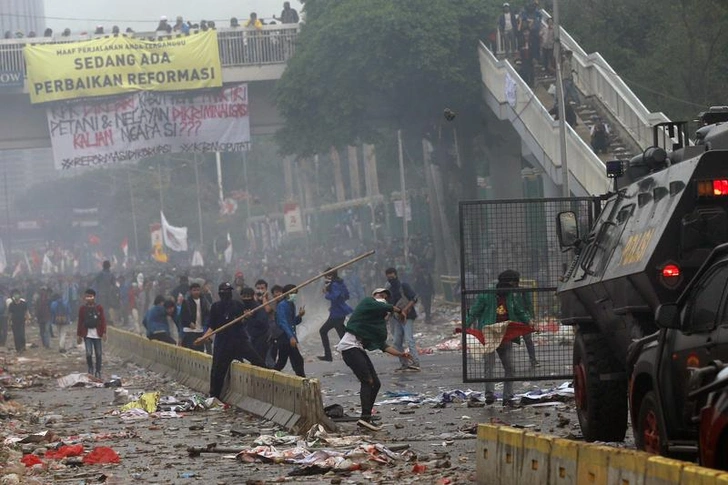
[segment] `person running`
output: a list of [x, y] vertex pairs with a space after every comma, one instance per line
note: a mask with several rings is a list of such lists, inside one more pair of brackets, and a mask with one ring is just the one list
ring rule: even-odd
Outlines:
[[379, 288], [374, 290], [371, 297], [365, 297], [354, 310], [345, 327], [346, 331], [336, 348], [341, 354], [344, 361], [360, 382], [361, 415], [357, 425], [377, 432], [381, 427], [372, 424], [372, 410], [381, 384], [375, 369], [366, 351], [378, 349], [401, 359], [411, 359], [410, 353], [398, 350], [386, 342], [387, 336], [387, 316], [392, 313], [396, 314], [398, 318], [404, 319], [404, 315], [399, 308], [386, 302], [391, 296], [390, 291], [384, 288]]
[[349, 292], [344, 282], [338, 275], [337, 271], [327, 267], [327, 272], [324, 277], [325, 283], [322, 291], [325, 297], [330, 303], [329, 315], [327, 320], [323, 324], [319, 330], [324, 352], [324, 356], [317, 356], [319, 360], [331, 362], [333, 359], [328, 334], [333, 328], [337, 333], [340, 340], [345, 333], [344, 322], [347, 316], [352, 313], [352, 309], [346, 302], [349, 298]]
[[106, 341], [106, 323], [103, 306], [95, 302], [96, 294], [95, 290], [89, 288], [85, 292], [84, 296], [85, 304], [79, 308], [79, 312], [77, 324], [77, 344], [85, 343], [86, 358], [88, 370], [88, 374], [93, 374], [97, 379], [101, 379], [102, 357], [102, 340]]

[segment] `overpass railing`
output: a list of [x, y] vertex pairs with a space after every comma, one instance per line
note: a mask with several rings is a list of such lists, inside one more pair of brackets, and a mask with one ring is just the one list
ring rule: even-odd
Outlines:
[[[544, 170], [557, 185], [561, 185], [561, 161], [559, 135], [559, 123], [554, 119], [525, 82], [521, 78], [511, 63], [506, 60], [499, 60], [481, 41], [479, 53], [482, 81], [499, 107], [501, 113], [500, 118], [510, 120], [534, 155], [540, 162]], [[578, 195], [591, 195], [604, 193], [609, 187], [604, 163], [571, 127], [567, 123], [567, 153], [572, 191]], [[581, 191], [574, 188], [573, 181], [580, 185]]]
[[[297, 24], [263, 26], [261, 29], [241, 28], [231, 28], [217, 29], [219, 49], [222, 67], [233, 67], [256, 66], [286, 63], [294, 53], [299, 29]], [[0, 71], [12, 71], [26, 73], [26, 69], [23, 53], [24, 45], [42, 43], [57, 44], [82, 41], [97, 38], [109, 37], [115, 34], [105, 35], [87, 35], [63, 37], [59, 36], [46, 38], [41, 37], [0, 40]], [[169, 34], [158, 32], [119, 34], [147, 40], [155, 40], [172, 38], [185, 35], [194, 35], [196, 30], [188, 34]]]

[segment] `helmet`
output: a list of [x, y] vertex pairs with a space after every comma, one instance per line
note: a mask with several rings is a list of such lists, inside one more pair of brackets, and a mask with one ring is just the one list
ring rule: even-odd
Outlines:
[[233, 289], [233, 286], [228, 282], [224, 282], [219, 285], [218, 290], [219, 293], [224, 293], [228, 292], [232, 293]]

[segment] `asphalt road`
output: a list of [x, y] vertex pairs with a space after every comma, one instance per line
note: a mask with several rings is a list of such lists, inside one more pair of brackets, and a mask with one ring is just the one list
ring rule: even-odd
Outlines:
[[[468, 402], [393, 404], [383, 404], [375, 407], [384, 429], [378, 432], [363, 432], [353, 423], [340, 423], [337, 436], [347, 442], [333, 447], [320, 442], [321, 449], [348, 450], [362, 443], [380, 444], [402, 450], [400, 455], [388, 465], [369, 465], [362, 470], [306, 476], [289, 476], [300, 467], [283, 463], [244, 463], [234, 458], [235, 453], [205, 454], [190, 458], [187, 447], [205, 447], [212, 443], [230, 450], [250, 449], [262, 433], [279, 452], [295, 447], [293, 443], [285, 444], [286, 434], [272, 424], [233, 409], [190, 412], [177, 417], [148, 416], [132, 421], [122, 419], [111, 388], [60, 388], [54, 378], [73, 372], [84, 372], [86, 367], [82, 348], [77, 348], [65, 354], [57, 353], [55, 339], [53, 351], [34, 347], [19, 359], [13, 350], [0, 349], [0, 355], [8, 374], [34, 383], [32, 387], [11, 389], [13, 409], [1, 408], [3, 439], [26, 436], [30, 433], [50, 431], [57, 437], [46, 443], [19, 445], [42, 456], [44, 449], [61, 441], [83, 443], [87, 451], [99, 445], [112, 447], [120, 457], [120, 464], [68, 466], [56, 461], [45, 460], [45, 468], [27, 470], [17, 464], [20, 455], [12, 453], [13, 446], [4, 445], [0, 451], [9, 464], [0, 470], [1, 483], [81, 483], [178, 483], [195, 480], [221, 484], [290, 482], [301, 483], [466, 483], [475, 479], [475, 427], [477, 423], [503, 423], [565, 437], [580, 437], [572, 401], [543, 407], [526, 406], [509, 409], [499, 405], [472, 407]], [[462, 354], [450, 351], [421, 356], [422, 372], [394, 372], [399, 365], [396, 358], [377, 352], [370, 353], [382, 383], [379, 400], [393, 399], [389, 393], [407, 393], [409, 398], [421, 401], [454, 389], [484, 391], [484, 384], [462, 384]], [[337, 355], [332, 363], [318, 361], [314, 356], [320, 352], [319, 336], [310, 330], [302, 343], [307, 375], [321, 379], [325, 405], [340, 403], [350, 416], [358, 415], [358, 382]], [[182, 398], [198, 393], [131, 363], [133, 357], [124, 359], [106, 354], [103, 375], [106, 380], [112, 375], [119, 375], [129, 393], [157, 391], [163, 396]], [[419, 325], [419, 346], [423, 348], [452, 336], [454, 309], [444, 309], [437, 315], [437, 325]], [[552, 387], [564, 381], [517, 383], [516, 391]], [[13, 470], [24, 473], [19, 482], [6, 478]], [[31, 331], [29, 342], [38, 341]], [[273, 436], [278, 431], [278, 443]]]

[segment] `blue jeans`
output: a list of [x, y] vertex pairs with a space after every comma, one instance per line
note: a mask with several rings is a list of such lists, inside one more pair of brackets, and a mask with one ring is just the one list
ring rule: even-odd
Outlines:
[[[85, 343], [86, 359], [89, 374], [101, 374], [102, 358], [102, 340], [99, 338], [90, 338], [87, 337], [84, 339]], [[93, 364], [93, 357], [95, 354], [95, 368]]]
[[[403, 344], [406, 344], [412, 357], [412, 363], [417, 366], [420, 365], [418, 352], [414, 338], [414, 320], [408, 318], [405, 322], [401, 322], [393, 317], [392, 322], [393, 345], [398, 351], [402, 352], [404, 348]], [[406, 366], [411, 363], [406, 359], [400, 356], [400, 362], [402, 366]]]
[[41, 338], [42, 344], [44, 348], [50, 348], [51, 330], [51, 321], [45, 321], [43, 322], [38, 322], [39, 327], [39, 331]]

